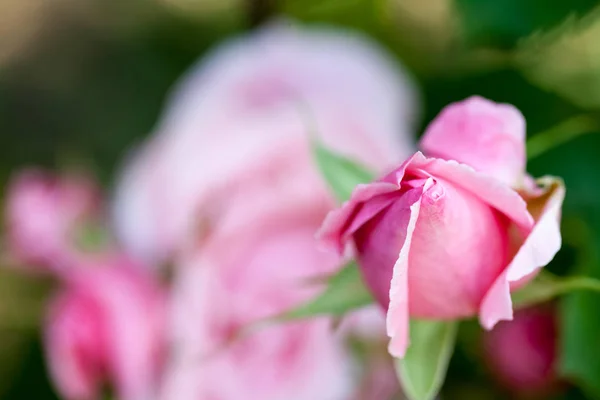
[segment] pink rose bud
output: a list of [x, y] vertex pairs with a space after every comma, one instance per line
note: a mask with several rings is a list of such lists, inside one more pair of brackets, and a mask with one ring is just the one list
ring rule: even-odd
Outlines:
[[73, 270], [64, 282], [65, 287], [51, 303], [47, 317], [45, 332], [45, 344], [50, 374], [59, 393], [67, 400], [99, 399], [107, 382], [121, 400], [148, 400], [155, 390], [162, 355], [164, 316], [164, 297], [158, 284], [140, 268], [123, 259], [113, 259], [100, 263], [95, 263]]
[[75, 242], [77, 228], [89, 220], [95, 219], [99, 213], [100, 199], [100, 191], [89, 177], [82, 175], [56, 176], [44, 171], [31, 169], [18, 173], [12, 180], [7, 189], [6, 210], [6, 220], [7, 242], [9, 254], [17, 262], [38, 270], [59, 270], [71, 263], [76, 256], [77, 251]]
[[484, 353], [486, 362], [496, 380], [508, 390], [520, 396], [529, 397], [546, 398], [561, 387], [558, 382], [555, 362], [557, 361], [557, 326], [553, 307], [547, 306], [520, 310], [516, 312], [513, 321], [500, 323], [484, 336]]
[[[564, 192], [562, 183], [549, 177], [540, 179], [538, 187], [520, 170], [525, 187], [512, 187], [507, 184], [506, 171], [496, 167], [502, 164], [495, 157], [477, 156], [478, 152], [489, 152], [490, 147], [480, 148], [477, 142], [503, 143], [507, 135], [502, 127], [521, 127], [522, 114], [510, 106], [497, 104], [481, 99], [473, 98], [451, 106], [441, 113], [426, 132], [423, 142], [435, 148], [428, 136], [432, 131], [437, 143], [452, 143], [452, 146], [439, 146], [444, 158], [429, 158], [418, 152], [393, 171], [378, 181], [357, 187], [349, 201], [326, 218], [321, 231], [321, 237], [342, 252], [349, 242], [355, 245], [359, 262], [366, 282], [379, 302], [387, 311], [387, 332], [391, 339], [389, 349], [392, 355], [402, 358], [409, 343], [408, 330], [409, 318], [455, 319], [479, 314], [482, 325], [489, 330], [499, 321], [512, 319], [511, 285], [530, 277], [553, 258], [561, 243], [559, 221]], [[472, 141], [472, 126], [481, 127], [478, 134], [485, 137], [476, 142]], [[512, 132], [524, 148], [524, 132]], [[453, 160], [455, 150], [457, 159], [476, 162], [472, 167]], [[512, 152], [506, 164], [514, 162]], [[522, 148], [517, 154], [526, 154]]]

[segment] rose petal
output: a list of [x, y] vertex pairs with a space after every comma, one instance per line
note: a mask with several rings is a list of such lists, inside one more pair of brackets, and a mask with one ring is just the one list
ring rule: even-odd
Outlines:
[[[410, 217], [406, 229], [405, 239], [396, 262], [394, 266], [389, 295], [390, 299], [387, 315], [387, 319], [386, 323], [388, 336], [391, 338], [388, 349], [391, 355], [398, 358], [404, 357], [407, 348], [409, 344], [409, 317], [408, 294], [408, 267], [411, 242], [413, 234], [419, 214], [421, 203], [421, 195], [417, 200], [410, 205]], [[421, 189], [421, 194], [434, 183], [431, 177]]]
[[[339, 208], [330, 212], [326, 217], [316, 237], [323, 243], [334, 248], [341, 254], [345, 248], [345, 244], [351, 235], [370, 219], [393, 202], [395, 196], [386, 196], [400, 189], [400, 184], [406, 170], [414, 158], [422, 154], [418, 152], [407, 159], [401, 166], [385, 176], [381, 180], [367, 184], [363, 184], [357, 185], [352, 194], [350, 199]], [[382, 196], [377, 201], [373, 201], [374, 197]], [[367, 207], [362, 206], [369, 200]]]
[[497, 279], [486, 295], [481, 305], [480, 314], [480, 322], [487, 329], [491, 329], [499, 320], [511, 320], [513, 315], [512, 304], [510, 296], [510, 283], [515, 282], [531, 274], [539, 268], [550, 262], [561, 246], [560, 224], [561, 208], [565, 193], [564, 184], [559, 179], [551, 177], [544, 177], [537, 181], [547, 188], [542, 195], [529, 198], [530, 212], [537, 217], [535, 226], [507, 268]]
[[434, 176], [445, 180], [472, 193], [480, 199], [504, 214], [512, 220], [522, 232], [529, 233], [534, 223], [532, 216], [528, 211], [526, 203], [517, 192], [501, 182], [487, 175], [477, 172], [472, 168], [467, 165], [456, 162], [433, 158], [427, 158], [418, 151], [412, 159], [410, 167], [424, 170]]
[[499, 104], [478, 96], [474, 96], [462, 101], [447, 106], [429, 126], [420, 142], [420, 147], [429, 155], [468, 164], [478, 171], [486, 173], [507, 184], [511, 185], [517, 183], [525, 172], [525, 120], [520, 111], [510, 104]]
[[[354, 190], [350, 199], [339, 208], [329, 212], [325, 218], [321, 227], [317, 233], [316, 236], [321, 242], [335, 249], [341, 254], [345, 247], [346, 242], [350, 234], [358, 229], [365, 222], [388, 205], [393, 200], [377, 202], [367, 207], [363, 207], [365, 202], [377, 196], [384, 195], [397, 191], [399, 187], [393, 184], [381, 182], [374, 182], [374, 183], [358, 185]], [[361, 214], [356, 215], [357, 211]]]

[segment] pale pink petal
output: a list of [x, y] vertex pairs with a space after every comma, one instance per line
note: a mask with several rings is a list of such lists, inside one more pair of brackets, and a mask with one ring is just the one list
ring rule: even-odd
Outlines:
[[[420, 198], [410, 206], [410, 217], [406, 230], [406, 235], [397, 260], [394, 266], [389, 295], [390, 299], [387, 315], [387, 334], [391, 338], [388, 349], [392, 356], [400, 358], [404, 357], [407, 348], [409, 344], [409, 329], [408, 280], [409, 256], [412, 237], [419, 214], [421, 203]], [[421, 191], [425, 190], [434, 182], [430, 178]]]
[[420, 142], [420, 147], [430, 156], [453, 160], [470, 165], [478, 171], [488, 174], [509, 185], [518, 183], [525, 172], [526, 159], [525, 154], [525, 120], [520, 111], [510, 104], [499, 104], [478, 96], [474, 96], [462, 101], [447, 106], [429, 126]]
[[560, 224], [561, 208], [565, 193], [565, 188], [561, 181], [551, 177], [544, 177], [537, 182], [546, 187], [544, 195], [530, 199], [530, 209], [534, 215], [540, 214], [533, 229], [505, 271], [499, 276], [486, 295], [481, 305], [480, 314], [480, 322], [487, 329], [491, 329], [499, 320], [511, 320], [513, 313], [510, 295], [510, 283], [515, 282], [531, 274], [539, 268], [550, 262], [561, 246]]

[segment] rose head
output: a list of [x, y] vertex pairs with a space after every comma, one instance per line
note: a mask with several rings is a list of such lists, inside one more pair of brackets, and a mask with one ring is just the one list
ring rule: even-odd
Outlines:
[[50, 374], [57, 390], [63, 398], [71, 400], [99, 399], [104, 384], [108, 383], [115, 392], [117, 398], [127, 400], [148, 400], [153, 392], [158, 377], [164, 343], [163, 333], [164, 325], [164, 293], [153, 277], [140, 267], [119, 256], [107, 258], [101, 262], [95, 260], [72, 270], [63, 281], [63, 288], [50, 304], [44, 333], [46, 355]]
[[342, 252], [348, 243], [354, 244], [365, 281], [380, 304], [387, 309], [387, 331], [391, 339], [389, 349], [393, 356], [403, 357], [408, 344], [408, 318], [454, 319], [479, 314], [482, 325], [489, 329], [499, 321], [512, 318], [511, 287], [531, 277], [538, 268], [548, 263], [560, 247], [559, 219], [564, 190], [560, 181], [546, 177], [535, 182], [525, 174], [523, 117], [514, 107], [496, 103], [474, 96], [461, 103], [451, 105], [431, 124], [421, 142], [425, 150], [444, 158], [429, 158], [418, 152], [393, 171], [378, 181], [357, 187], [350, 200], [327, 217], [320, 233], [322, 238]]
[[6, 215], [7, 244], [10, 254], [18, 263], [22, 263], [39, 272], [57, 271], [64, 268], [73, 262], [79, 252], [75, 244], [76, 229], [84, 222], [96, 219], [100, 212], [100, 190], [88, 175], [77, 175], [57, 176], [45, 171], [34, 169], [26, 169], [15, 175], [7, 188]]
[[546, 305], [523, 309], [516, 312], [513, 320], [499, 323], [494, 329], [486, 333], [483, 341], [485, 361], [494, 379], [505, 388], [517, 395], [522, 395], [527, 398], [548, 398], [557, 391], [561, 389], [561, 385], [556, 368], [557, 356], [558, 330], [556, 318], [556, 308], [552, 305]]

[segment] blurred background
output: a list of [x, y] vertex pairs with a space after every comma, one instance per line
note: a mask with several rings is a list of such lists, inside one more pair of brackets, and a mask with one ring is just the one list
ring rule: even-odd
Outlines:
[[[168, 91], [185, 70], [213, 46], [226, 39], [251, 31], [272, 18], [286, 16], [305, 24], [324, 23], [360, 31], [374, 39], [401, 61], [413, 75], [421, 92], [423, 128], [446, 104], [477, 94], [499, 102], [513, 103], [526, 117], [529, 138], [547, 130], [568, 131], [579, 136], [531, 161], [527, 170], [535, 176], [550, 174], [564, 177], [568, 190], [564, 213], [567, 245], [550, 267], [558, 275], [577, 267], [579, 272], [600, 277], [600, 264], [595, 253], [600, 243], [600, 136], [591, 133], [600, 131], [600, 8], [593, 0], [291, 0], [0, 0], [0, 188], [3, 192], [12, 173], [23, 166], [40, 165], [55, 170], [83, 164], [97, 176], [109, 192], [128, 150], [150, 133], [160, 115]], [[50, 283], [5, 269], [0, 270], [0, 399], [57, 399], [48, 380], [40, 341], [39, 322]], [[563, 363], [566, 372], [591, 390], [569, 389], [560, 398], [600, 398], [600, 296], [577, 293], [561, 304]], [[444, 398], [507, 398], [473, 356], [468, 324], [451, 365]], [[573, 252], [584, 222], [593, 256], [584, 264], [575, 264]]]

